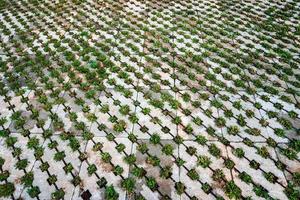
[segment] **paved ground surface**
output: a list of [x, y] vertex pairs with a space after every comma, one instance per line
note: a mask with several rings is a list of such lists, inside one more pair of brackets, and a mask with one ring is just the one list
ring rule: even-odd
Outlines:
[[0, 179], [0, 199], [140, 199], [295, 199], [299, 198], [300, 170], [300, 142], [299, 138], [300, 118], [300, 56], [300, 1], [232, 0], [62, 0], [0, 0]]

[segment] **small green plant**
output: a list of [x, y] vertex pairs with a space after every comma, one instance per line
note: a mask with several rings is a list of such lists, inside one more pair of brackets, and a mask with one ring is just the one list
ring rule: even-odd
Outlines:
[[247, 124], [244, 116], [240, 114], [237, 116], [237, 123], [241, 126], [243, 127], [247, 125], [245, 124]]
[[146, 181], [146, 185], [152, 190], [156, 190], [158, 186], [158, 185], [154, 177], [149, 177]]
[[16, 168], [19, 170], [23, 170], [27, 167], [28, 163], [28, 160], [26, 159], [21, 159], [23, 160], [19, 160], [16, 164]]
[[218, 158], [219, 158], [221, 154], [221, 150], [214, 144], [211, 144], [209, 147], [209, 152], [214, 156]]
[[300, 192], [293, 183], [289, 182], [287, 187], [286, 187], [284, 191], [287, 196], [290, 200], [298, 200], [300, 195]]
[[194, 168], [190, 170], [187, 174], [192, 180], [198, 180], [200, 176], [199, 175], [195, 168]]
[[206, 156], [202, 155], [200, 156], [198, 156], [197, 160], [197, 164], [203, 167], [203, 168], [207, 168], [211, 163], [212, 162], [210, 158]]
[[73, 168], [74, 169], [71, 163], [69, 163], [63, 167], [64, 170], [67, 174], [72, 172]]
[[123, 105], [125, 106], [121, 106], [120, 110], [119, 110], [122, 115], [128, 115], [130, 111], [130, 107], [127, 105]]
[[118, 133], [120, 133], [124, 131], [125, 131], [125, 130], [127, 126], [126, 122], [123, 120], [119, 120], [118, 123], [114, 124], [113, 129], [115, 131]]
[[235, 164], [232, 160], [228, 158], [229, 159], [225, 159], [224, 161], [224, 165], [225, 163], [226, 168], [231, 169], [233, 169], [235, 165]]
[[201, 188], [202, 188], [203, 191], [207, 194], [209, 194], [212, 189], [212, 188], [208, 183], [204, 183]]
[[233, 150], [233, 154], [239, 158], [241, 158], [245, 156], [245, 153], [243, 149], [241, 148], [237, 148]]
[[123, 143], [118, 144], [116, 147], [115, 147], [119, 153], [120, 153], [125, 150], [126, 147], [125, 146]]
[[230, 181], [226, 183], [225, 188], [225, 192], [227, 196], [231, 199], [240, 199], [241, 197], [241, 189], [232, 181]]
[[124, 179], [121, 183], [121, 187], [129, 193], [132, 193], [135, 188], [135, 183], [136, 183], [134, 179], [132, 178], [128, 178]]
[[124, 170], [121, 166], [118, 165], [114, 167], [113, 172], [115, 175], [121, 175], [122, 174]]
[[31, 198], [35, 198], [38, 197], [38, 196], [41, 192], [38, 186], [33, 186], [35, 187], [28, 188], [27, 192]]
[[300, 172], [295, 172], [294, 174], [293, 172], [292, 179], [294, 184], [298, 186], [300, 186]]
[[167, 144], [162, 147], [162, 152], [167, 155], [172, 155], [174, 150], [174, 148], [171, 144]]
[[197, 135], [195, 140], [198, 144], [203, 145], [205, 145], [207, 141], [207, 140], [204, 136], [200, 135]]
[[269, 182], [274, 183], [276, 182], [278, 178], [272, 173], [271, 172], [267, 172], [263, 174], [265, 175], [264, 176]]
[[160, 136], [157, 134], [153, 134], [150, 138], [150, 142], [155, 145], [159, 144], [160, 142]]
[[66, 156], [64, 151], [59, 152], [55, 153], [54, 158], [55, 161], [62, 161]]
[[165, 166], [167, 167], [163, 167], [160, 171], [160, 177], [167, 179], [171, 177], [172, 173], [172, 168], [169, 166]]
[[182, 194], [183, 194], [186, 188], [186, 186], [181, 182], [176, 182], [175, 185], [175, 187], [177, 194], [181, 195]]
[[257, 196], [262, 197], [266, 199], [269, 198], [268, 192], [263, 186], [259, 185], [255, 185], [253, 189], [253, 190]]
[[129, 154], [131, 155], [126, 156], [124, 159], [127, 164], [132, 165], [136, 162], [136, 156], [133, 154]]
[[8, 176], [9, 178], [9, 171], [6, 170], [0, 173], [0, 181], [4, 181], [7, 180]]
[[188, 124], [184, 129], [184, 131], [188, 134], [192, 134], [194, 130], [191, 124]]
[[215, 122], [218, 127], [224, 127], [226, 124], [226, 120], [224, 118], [220, 117], [218, 118], [216, 118]]
[[21, 183], [24, 184], [25, 187], [30, 187], [32, 184], [34, 179], [34, 175], [33, 172], [28, 172], [30, 173], [27, 173], [23, 176], [21, 178]]
[[112, 200], [117, 200], [119, 197], [119, 195], [116, 191], [113, 185], [109, 185], [111, 186], [106, 187], [104, 195], [105, 197], [105, 199]]
[[134, 168], [133, 168], [131, 173], [135, 176], [139, 178], [142, 178], [146, 173], [146, 171], [142, 168], [136, 167]]
[[112, 158], [110, 154], [108, 152], [104, 152], [102, 153], [101, 154], [101, 158], [105, 163], [109, 163], [110, 162]]
[[257, 170], [260, 166], [260, 165], [257, 161], [253, 160], [251, 160], [249, 166], [250, 164], [250, 167]]
[[239, 174], [239, 178], [246, 183], [249, 184], [252, 182], [252, 177], [244, 171]]
[[89, 177], [90, 176], [97, 171], [97, 168], [95, 164], [90, 164], [92, 165], [89, 165], [87, 169], [88, 173]]
[[146, 143], [140, 143], [137, 148], [138, 150], [139, 151], [143, 154], [145, 154], [149, 149]]
[[186, 150], [187, 153], [192, 156], [196, 154], [197, 150], [195, 147], [191, 146], [189, 146]]
[[220, 182], [221, 181], [225, 179], [225, 176], [222, 170], [220, 169], [218, 169], [214, 171], [212, 177], [213, 180], [216, 181]]
[[52, 185], [55, 184], [57, 180], [57, 176], [55, 175], [50, 175], [47, 180], [51, 186]]
[[269, 153], [268, 149], [264, 146], [257, 149], [257, 154], [258, 154], [264, 158], [268, 158], [270, 154]]
[[9, 182], [1, 184], [0, 185], [0, 197], [7, 197], [11, 196], [14, 192], [15, 191], [15, 187], [13, 183]]
[[237, 135], [239, 132], [239, 127], [237, 126], [231, 126], [227, 127], [227, 132], [232, 135]]
[[154, 166], [158, 166], [160, 163], [160, 159], [156, 156], [149, 155], [146, 160], [146, 163], [150, 164]]

